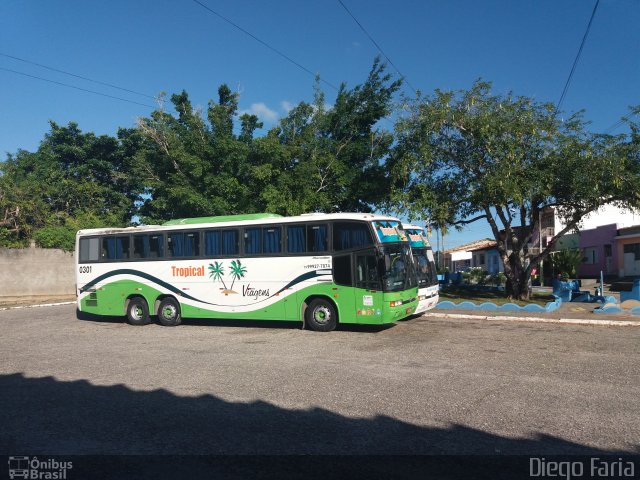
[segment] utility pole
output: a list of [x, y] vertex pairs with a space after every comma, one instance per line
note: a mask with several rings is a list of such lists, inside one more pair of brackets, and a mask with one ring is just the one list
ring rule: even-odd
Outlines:
[[[539, 256], [542, 252], [542, 209], [539, 210], [538, 219], [539, 223], [538, 227], [539, 231]], [[544, 286], [543, 263], [544, 262], [541, 258], [541, 260], [539, 263], [539, 270], [540, 286]]]

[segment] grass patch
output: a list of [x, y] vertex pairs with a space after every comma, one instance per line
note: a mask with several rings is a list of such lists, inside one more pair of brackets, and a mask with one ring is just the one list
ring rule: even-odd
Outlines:
[[460, 303], [464, 301], [470, 301], [479, 304], [486, 302], [492, 302], [499, 306], [508, 303], [513, 303], [522, 306], [532, 303], [537, 304], [543, 307], [554, 298], [547, 294], [537, 293], [532, 294], [529, 301], [513, 300], [508, 299], [504, 292], [496, 291], [477, 291], [469, 288], [449, 286], [440, 291], [439, 297], [441, 301], [450, 301], [456, 303]]

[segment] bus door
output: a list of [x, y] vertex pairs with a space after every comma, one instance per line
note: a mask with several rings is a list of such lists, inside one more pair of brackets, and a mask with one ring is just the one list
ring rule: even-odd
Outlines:
[[378, 257], [375, 249], [371, 249], [354, 253], [354, 296], [356, 312], [358, 322], [365, 323], [378, 323], [376, 320], [382, 321], [383, 295], [379, 268], [378, 267]]

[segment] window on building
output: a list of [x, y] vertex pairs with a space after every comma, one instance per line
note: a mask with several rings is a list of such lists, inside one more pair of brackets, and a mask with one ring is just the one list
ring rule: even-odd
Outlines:
[[598, 261], [597, 252], [597, 248], [595, 247], [586, 247], [583, 251], [583, 263], [586, 264], [596, 264]]
[[624, 254], [628, 254], [633, 253], [635, 257], [635, 260], [640, 260], [640, 243], [634, 243], [632, 244], [625, 244], [623, 248], [623, 250]]

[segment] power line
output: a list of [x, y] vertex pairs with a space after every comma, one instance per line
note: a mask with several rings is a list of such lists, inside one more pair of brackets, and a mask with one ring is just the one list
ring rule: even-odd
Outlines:
[[[287, 55], [259, 38], [228, 18], [213, 10], [198, 0], [193, 0], [193, 2], [199, 5], [203, 8], [252, 38], [264, 46], [272, 51], [315, 78], [316, 74]], [[339, 88], [327, 81], [321, 78], [319, 79], [321, 81], [335, 90]]]
[[60, 73], [94, 83], [106, 86], [123, 91], [134, 94], [142, 96], [150, 99], [155, 100], [155, 97], [144, 93], [129, 89], [125, 88], [112, 84], [69, 72], [52, 67], [15, 56], [6, 54], [4, 53], [0, 53], [0, 56], [6, 57], [43, 68]]
[[379, 51], [396, 71], [401, 78], [410, 88], [413, 92], [413, 93], [417, 95], [417, 91], [411, 84], [408, 80], [406, 76], [402, 74], [392, 61], [382, 49], [378, 43], [374, 39], [365, 28], [345, 5], [342, 0], [338, 0], [339, 3], [355, 22]]
[[29, 74], [2, 67], [0, 67], [0, 70], [5, 71], [24, 76], [55, 84], [97, 95], [130, 103], [151, 108], [154, 109], [154, 106], [119, 97], [95, 91], [71, 85], [64, 83]]
[[555, 112], [557, 114], [563, 102], [569, 87], [578, 62], [582, 52], [592, 24], [595, 15], [600, 2], [600, 0], [596, 0], [591, 16], [588, 23], [578, 51], [573, 63], [570, 73], [566, 82], [560, 98], [556, 107]]
[[612, 125], [607, 129], [603, 133], [608, 134], [614, 131], [624, 124], [624, 123], [632, 118], [637, 115], [637, 112], [633, 112], [632, 114], [625, 118], [623, 118], [618, 121]]

